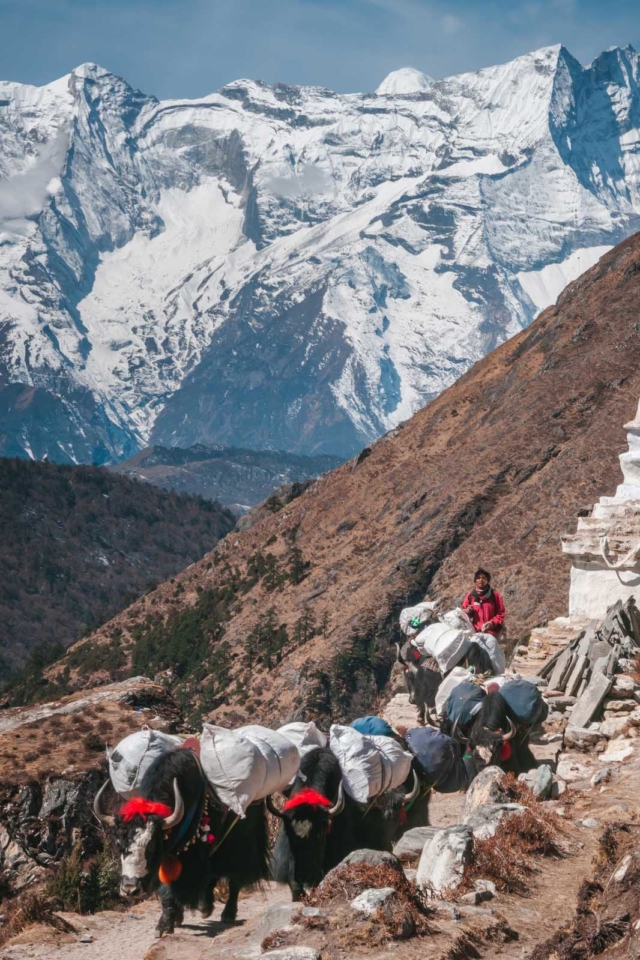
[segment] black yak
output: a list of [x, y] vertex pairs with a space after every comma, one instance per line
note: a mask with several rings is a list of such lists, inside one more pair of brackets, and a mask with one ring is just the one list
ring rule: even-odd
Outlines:
[[143, 778], [140, 796], [125, 802], [114, 817], [102, 813], [102, 797], [108, 782], [99, 790], [94, 803], [95, 814], [105, 824], [113, 829], [121, 858], [121, 895], [139, 898], [158, 890], [162, 911], [157, 930], [159, 935], [173, 932], [175, 926], [182, 924], [184, 908], [198, 909], [206, 917], [213, 911], [213, 888], [220, 878], [228, 879], [229, 895], [221, 917], [225, 923], [236, 919], [238, 894], [242, 888], [269, 877], [268, 834], [264, 801], [250, 806], [245, 819], [239, 819], [221, 802], [204, 775], [199, 760], [191, 750], [177, 749], [156, 758]]
[[529, 746], [530, 725], [524, 726], [520, 724], [506, 700], [499, 692], [490, 692], [484, 699], [479, 710], [475, 715], [468, 734], [467, 749], [477, 773], [489, 765], [496, 765], [516, 776], [537, 766], [537, 762]]
[[275, 880], [290, 885], [293, 900], [298, 901], [304, 890], [318, 885], [328, 871], [340, 863], [349, 853], [362, 848], [390, 851], [406, 807], [417, 799], [420, 788], [417, 778], [413, 776], [413, 788], [407, 793], [400, 791], [388, 791], [371, 805], [363, 806], [345, 794], [338, 760], [328, 747], [313, 749], [302, 758], [300, 770], [282, 810], [278, 809], [268, 800], [269, 810], [281, 820], [273, 857], [273, 875]]

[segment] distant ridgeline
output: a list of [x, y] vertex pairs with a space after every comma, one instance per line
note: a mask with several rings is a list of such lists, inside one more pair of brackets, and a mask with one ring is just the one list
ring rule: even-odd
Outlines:
[[203, 556], [234, 527], [234, 516], [217, 503], [184, 494], [170, 492], [94, 467], [61, 465], [17, 459], [0, 459], [0, 566], [0, 680], [5, 680], [27, 663], [29, 672], [36, 682], [45, 664], [60, 655], [71, 642], [100, 625], [153, 587]]
[[249, 508], [262, 502], [278, 487], [286, 484], [299, 483], [334, 469], [344, 461], [340, 458], [328, 455], [306, 456], [271, 450], [254, 450], [219, 446], [209, 447], [199, 444], [186, 448], [169, 448], [157, 445], [143, 450], [129, 459], [110, 468], [114, 472], [145, 480], [164, 488], [199, 495], [210, 500], [217, 500], [237, 514], [245, 513]]

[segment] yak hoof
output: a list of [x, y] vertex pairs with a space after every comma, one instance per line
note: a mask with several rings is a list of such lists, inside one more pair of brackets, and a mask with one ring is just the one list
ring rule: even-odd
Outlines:
[[156, 933], [158, 938], [161, 938], [165, 935], [169, 935], [174, 933], [174, 922], [170, 920], [163, 920], [162, 917], [156, 927]]
[[226, 906], [222, 913], [221, 918], [222, 923], [231, 923], [235, 922], [237, 915], [237, 909], [228, 909]]

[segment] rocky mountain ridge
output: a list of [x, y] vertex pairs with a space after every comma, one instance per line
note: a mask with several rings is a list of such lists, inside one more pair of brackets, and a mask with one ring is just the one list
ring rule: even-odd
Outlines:
[[249, 528], [232, 533], [213, 553], [149, 595], [75, 647], [69, 656], [48, 673], [51, 680], [69, 665], [71, 684], [91, 684], [102, 677], [84, 664], [97, 647], [115, 649], [134, 673], [169, 670], [186, 700], [224, 722], [279, 714], [344, 716], [374, 709], [392, 666], [399, 608], [429, 593], [451, 606], [460, 601], [479, 562], [490, 569], [506, 603], [508, 637], [524, 639], [535, 625], [565, 613], [569, 571], [560, 546], [561, 535], [575, 528], [576, 516], [618, 485], [618, 455], [626, 446], [623, 424], [633, 416], [640, 393], [640, 334], [636, 306], [640, 290], [640, 234], [618, 246], [570, 288], [526, 330], [490, 354], [422, 411], [273, 513], [255, 510]]
[[519, 332], [572, 279], [640, 225], [638, 54], [631, 48], [608, 50], [584, 68], [562, 46], [537, 50], [510, 63], [437, 81], [409, 69], [389, 76], [374, 94], [339, 95], [329, 90], [240, 80], [198, 101], [157, 101], [92, 63], [42, 88], [0, 82], [0, 417], [4, 425], [0, 453], [71, 461], [119, 461], [146, 445], [221, 444], [348, 456], [407, 418], [452, 383], [491, 348]]
[[338, 466], [341, 462], [339, 458], [327, 456], [310, 457], [298, 456], [281, 451], [257, 451], [228, 448], [207, 448], [200, 444], [187, 449], [156, 446], [142, 450], [131, 458], [111, 468], [114, 472], [148, 481], [164, 488], [201, 496], [221, 503], [235, 513], [241, 515], [266, 500], [278, 487], [307, 481]]

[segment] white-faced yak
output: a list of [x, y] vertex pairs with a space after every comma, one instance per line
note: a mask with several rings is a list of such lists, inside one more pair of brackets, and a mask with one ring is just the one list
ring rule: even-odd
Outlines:
[[221, 803], [204, 775], [198, 758], [190, 749], [177, 749], [157, 758], [144, 776], [140, 796], [125, 802], [114, 817], [102, 812], [103, 794], [109, 782], [105, 783], [95, 798], [94, 810], [97, 817], [113, 830], [121, 858], [121, 894], [125, 897], [140, 898], [158, 890], [162, 911], [157, 928], [158, 934], [170, 933], [183, 922], [184, 907], [199, 910], [205, 918], [213, 911], [213, 887], [222, 877], [228, 880], [229, 896], [222, 915], [223, 922], [231, 922], [236, 919], [238, 894], [242, 888], [268, 878], [269, 872], [268, 835], [264, 802], [249, 806], [245, 819], [239, 819]]

